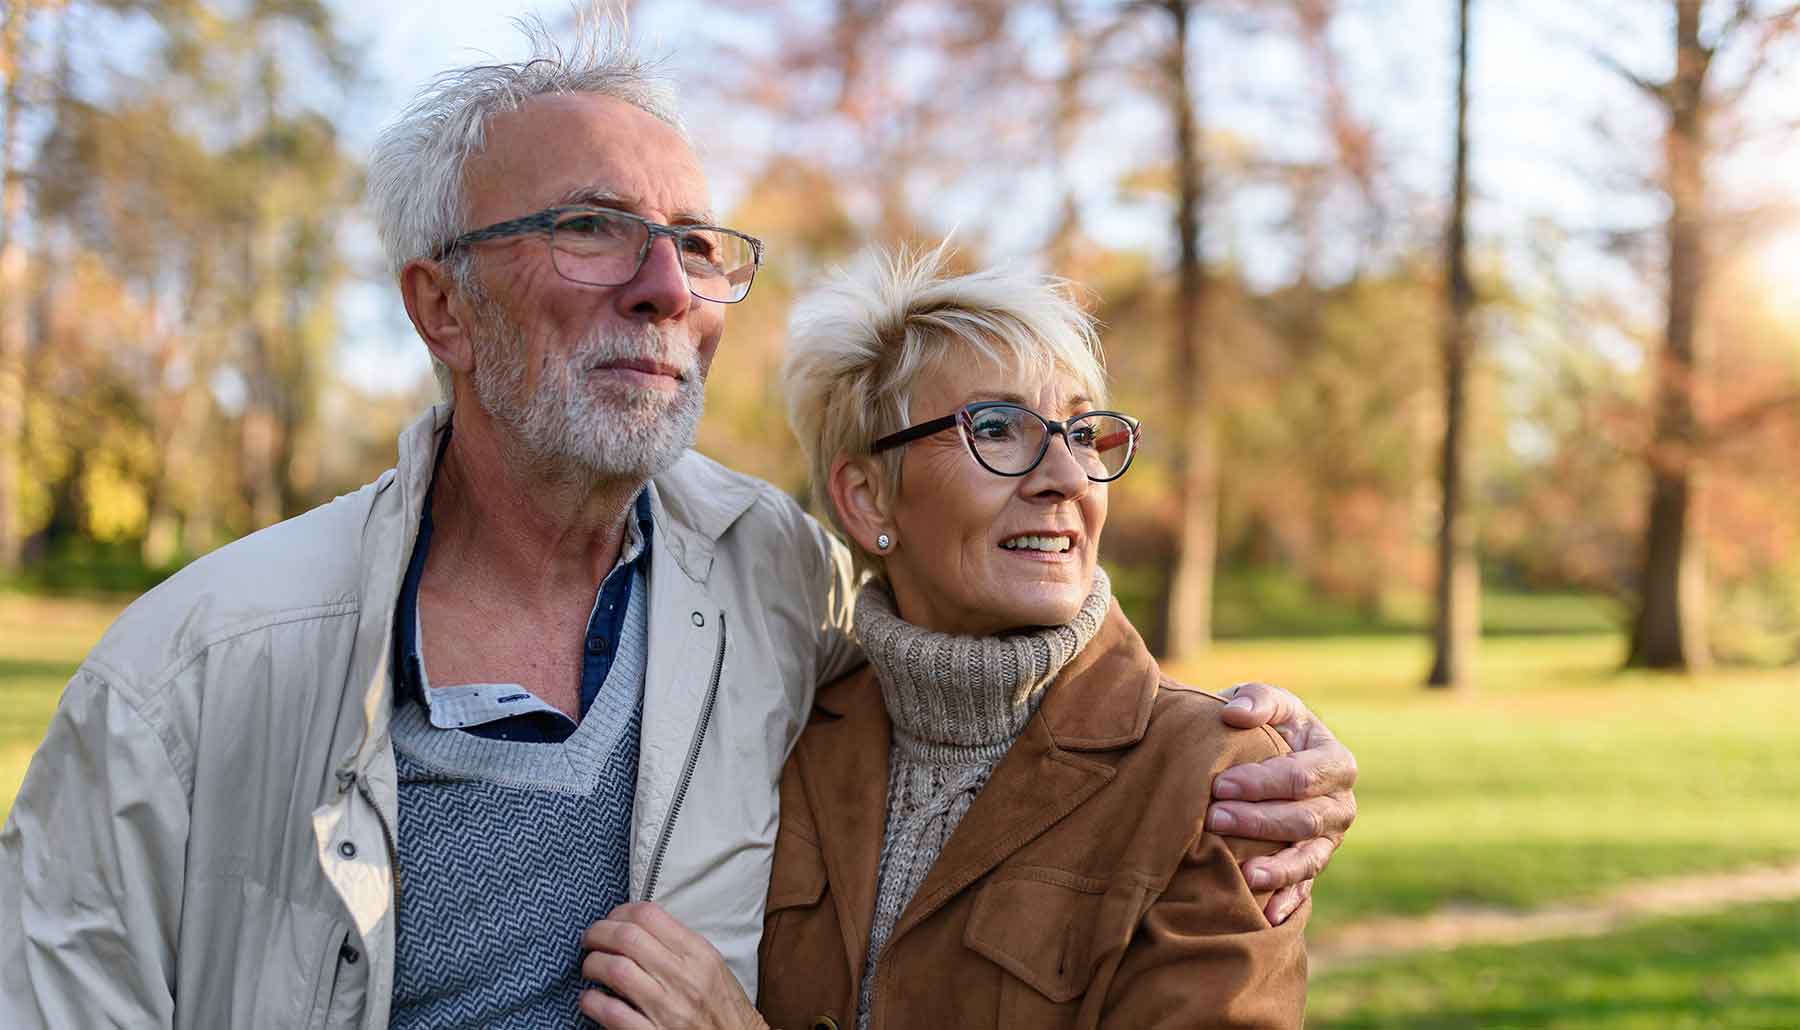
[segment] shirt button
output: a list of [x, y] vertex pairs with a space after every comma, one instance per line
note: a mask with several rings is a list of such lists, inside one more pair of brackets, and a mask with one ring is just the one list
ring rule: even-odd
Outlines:
[[700, 611], [694, 611], [691, 616], [692, 624], [697, 627], [703, 627], [705, 623], [705, 617]]
[[345, 859], [354, 859], [357, 854], [357, 847], [352, 841], [343, 841], [338, 847], [339, 854]]
[[360, 959], [360, 954], [358, 950], [347, 943], [340, 948], [340, 960], [346, 964], [353, 965], [357, 963]]
[[607, 639], [603, 635], [595, 634], [588, 637], [586, 641], [586, 651], [592, 655], [601, 655], [605, 653], [608, 643]]

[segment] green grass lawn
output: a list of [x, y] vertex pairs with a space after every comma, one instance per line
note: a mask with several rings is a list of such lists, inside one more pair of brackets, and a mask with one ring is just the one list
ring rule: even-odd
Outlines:
[[1770, 1030], [1800, 1026], [1800, 902], [1640, 924], [1602, 938], [1540, 942], [1506, 947], [1470, 947], [1444, 953], [1422, 954], [1343, 968], [1313, 980], [1306, 1024], [1316, 1030], [1450, 1030], [1454, 1028], [1561, 1028], [1567, 1030], [1667, 1030], [1730, 1028]]
[[1418, 686], [1429, 660], [1426, 642], [1404, 638], [1332, 638], [1230, 642], [1179, 671], [1186, 681], [1216, 688], [1253, 677], [1288, 686], [1304, 696], [1356, 753], [1360, 768], [1359, 821], [1317, 890], [1315, 926], [1325, 928], [1354, 917], [1424, 912], [1448, 903], [1525, 907], [1582, 895], [1642, 877], [1712, 870], [1800, 856], [1800, 754], [1793, 731], [1800, 723], [1800, 674], [1792, 670], [1729, 670], [1694, 680], [1615, 672], [1622, 644], [1611, 636], [1493, 637], [1483, 641], [1477, 690], [1450, 697]]

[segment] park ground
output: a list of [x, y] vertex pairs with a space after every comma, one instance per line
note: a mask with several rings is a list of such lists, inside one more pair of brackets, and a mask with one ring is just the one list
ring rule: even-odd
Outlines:
[[[1595, 630], [1557, 634], [1505, 633], [1483, 639], [1476, 690], [1448, 696], [1419, 688], [1427, 647], [1416, 635], [1301, 636], [1223, 641], [1207, 657], [1174, 670], [1186, 681], [1216, 689], [1249, 678], [1281, 683], [1299, 691], [1358, 754], [1360, 816], [1349, 843], [1320, 882], [1310, 937], [1318, 954], [1307, 1025], [1318, 1028], [1787, 1028], [1800, 1027], [1800, 891], [1785, 891], [1800, 869], [1800, 746], [1800, 675], [1794, 670], [1721, 670], [1693, 679], [1616, 672], [1623, 642], [1613, 632]], [[0, 812], [8, 806], [69, 673], [124, 602], [120, 599], [51, 599], [0, 593]], [[1631, 905], [1630, 897], [1687, 896], [1685, 903]]]

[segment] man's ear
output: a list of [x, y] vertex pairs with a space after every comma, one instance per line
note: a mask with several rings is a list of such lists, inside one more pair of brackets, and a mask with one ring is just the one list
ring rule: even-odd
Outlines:
[[473, 347], [468, 322], [470, 312], [447, 269], [440, 262], [418, 259], [407, 264], [400, 273], [400, 290], [407, 313], [418, 334], [434, 357], [458, 373], [467, 374], [473, 370]]
[[879, 553], [884, 549], [877, 546], [877, 537], [885, 532], [891, 538], [895, 533], [881, 480], [882, 470], [877, 459], [870, 457], [853, 458], [840, 454], [831, 465], [827, 486], [829, 495], [843, 527], [866, 552]]

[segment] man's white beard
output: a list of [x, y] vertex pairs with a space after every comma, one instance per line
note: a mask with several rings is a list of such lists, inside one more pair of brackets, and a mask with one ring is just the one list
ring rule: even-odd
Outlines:
[[[547, 352], [532, 396], [525, 398], [525, 336], [494, 304], [482, 304], [482, 340], [471, 381], [477, 398], [490, 415], [509, 431], [531, 465], [557, 479], [645, 480], [670, 468], [694, 442], [704, 403], [704, 386], [695, 354], [652, 325], [621, 332], [596, 331], [569, 352]], [[644, 357], [683, 370], [674, 395], [626, 388], [593, 370], [606, 361]]]

